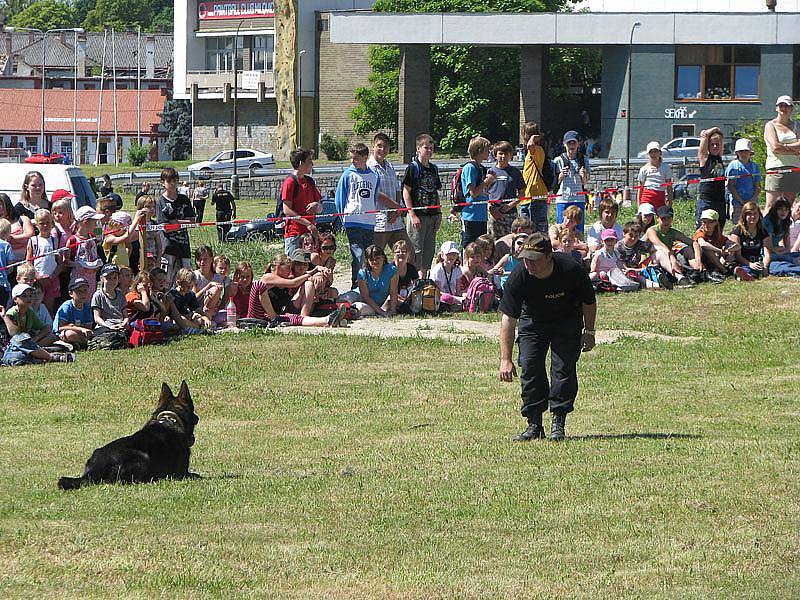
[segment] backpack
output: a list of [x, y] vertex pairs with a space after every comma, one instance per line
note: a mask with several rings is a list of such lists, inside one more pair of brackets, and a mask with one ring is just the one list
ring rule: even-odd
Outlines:
[[616, 287], [618, 291], [627, 292], [637, 291], [642, 288], [639, 282], [631, 278], [622, 270], [618, 268], [612, 268], [608, 273], [609, 282]]
[[[275, 221], [276, 229], [285, 227], [285, 218], [286, 216], [283, 210], [283, 204], [285, 200], [279, 192], [276, 203], [276, 207], [274, 213], [274, 217], [281, 220]], [[289, 199], [290, 203], [294, 201], [298, 195], [300, 190], [300, 182], [298, 177], [293, 172], [287, 176], [295, 182], [294, 190], [291, 199]], [[312, 184], [316, 185], [314, 181], [310, 176], [305, 176], [310, 180]]]
[[540, 170], [532, 157], [532, 163], [542, 181], [545, 185], [548, 191], [552, 190], [557, 180], [553, 166], [553, 162], [548, 158], [546, 151], [544, 154], [544, 159], [542, 169]]
[[88, 350], [112, 350], [128, 348], [128, 338], [124, 330], [117, 330], [98, 328], [95, 332], [94, 336], [89, 339], [87, 347]]
[[[551, 169], [553, 172], [553, 181], [551, 189], [552, 192], [557, 194], [560, 186], [560, 183], [551, 164]], [[578, 165], [578, 169], [586, 167], [585, 157], [582, 152], [578, 151], [576, 158]], [[570, 160], [566, 152], [565, 152], [558, 156], [562, 168], [570, 164]], [[585, 188], [583, 188], [584, 192]]]
[[470, 161], [458, 168], [451, 181], [451, 185], [452, 201], [453, 205], [452, 210], [457, 213], [461, 212], [467, 202], [467, 199], [463, 191], [463, 187], [461, 178], [464, 168], [469, 164], [475, 165], [478, 170], [480, 180], [483, 173], [483, 166], [476, 161]]
[[154, 344], [163, 343], [164, 339], [163, 325], [160, 321], [153, 319], [139, 319], [131, 322], [131, 332], [129, 340], [129, 344], [133, 347], [139, 347]]
[[463, 302], [463, 310], [471, 313], [484, 312], [489, 312], [493, 310], [496, 299], [496, 293], [494, 285], [488, 278], [480, 276], [476, 276], [471, 281], [465, 293], [465, 298]]
[[437, 314], [440, 309], [440, 301], [441, 293], [438, 287], [434, 281], [430, 279], [420, 279], [415, 281], [407, 297], [402, 304], [402, 310], [414, 315], [425, 314]]

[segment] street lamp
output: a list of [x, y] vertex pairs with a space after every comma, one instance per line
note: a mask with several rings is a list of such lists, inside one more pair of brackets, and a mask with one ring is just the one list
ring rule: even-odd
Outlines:
[[233, 152], [232, 156], [233, 164], [233, 170], [231, 180], [231, 192], [234, 198], [238, 200], [239, 191], [238, 168], [237, 162], [238, 136], [238, 118], [237, 111], [238, 89], [238, 69], [237, 60], [239, 35], [241, 26], [244, 24], [245, 20], [240, 20], [235, 32], [233, 54], [233, 113], [232, 117], [233, 133]]
[[633, 38], [636, 28], [641, 27], [641, 22], [635, 21], [631, 27], [629, 44], [628, 69], [627, 77], [628, 81], [627, 92], [627, 122], [626, 133], [627, 137], [626, 146], [626, 156], [625, 160], [626, 168], [626, 180], [625, 178], [626, 193], [630, 195], [630, 148], [631, 126], [631, 117], [632, 113], [631, 108], [632, 82], [632, 50]]
[[59, 28], [49, 29], [45, 31], [37, 28], [17, 27], [6, 27], [5, 29], [12, 32], [17, 31], [27, 31], [37, 33], [42, 36], [41, 97], [41, 123], [40, 144], [39, 153], [45, 153], [45, 80], [46, 58], [46, 38], [49, 33], [68, 32], [73, 32], [76, 34], [82, 34], [85, 30], [82, 28]]
[[306, 51], [305, 49], [299, 51], [298, 56], [298, 104], [297, 129], [298, 127], [297, 144], [298, 147], [302, 146], [302, 69], [302, 58]]

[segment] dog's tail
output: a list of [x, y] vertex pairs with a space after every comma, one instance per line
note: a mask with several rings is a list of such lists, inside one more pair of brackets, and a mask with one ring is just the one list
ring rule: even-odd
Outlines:
[[71, 490], [78, 489], [84, 485], [88, 481], [84, 477], [80, 477], [76, 478], [72, 477], [61, 477], [58, 481], [58, 488], [62, 490]]

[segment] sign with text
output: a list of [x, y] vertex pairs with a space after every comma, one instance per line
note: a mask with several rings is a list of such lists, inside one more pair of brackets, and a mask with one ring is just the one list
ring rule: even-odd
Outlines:
[[241, 85], [242, 89], [257, 90], [259, 86], [260, 78], [260, 71], [252, 70], [250, 71], [243, 71], [241, 75]]
[[683, 120], [696, 118], [695, 117], [697, 110], [690, 111], [685, 107], [670, 107], [664, 109], [664, 119], [678, 119]]
[[200, 20], [215, 20], [275, 17], [274, 1], [270, 0], [261, 2], [256, 2], [245, 0], [229, 0], [220, 2], [202, 2], [198, 3], [198, 16]]

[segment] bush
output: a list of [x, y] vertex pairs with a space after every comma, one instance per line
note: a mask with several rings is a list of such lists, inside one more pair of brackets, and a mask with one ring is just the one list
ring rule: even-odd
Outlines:
[[137, 167], [142, 166], [149, 157], [151, 145], [143, 146], [138, 143], [139, 142], [133, 141], [128, 150], [128, 162], [132, 165]]
[[348, 139], [343, 137], [339, 138], [335, 137], [327, 133], [321, 135], [320, 148], [325, 154], [328, 160], [335, 161], [339, 161], [343, 160], [347, 157]]

